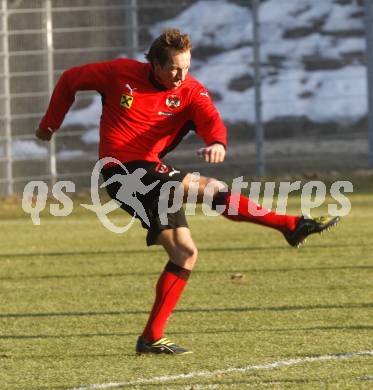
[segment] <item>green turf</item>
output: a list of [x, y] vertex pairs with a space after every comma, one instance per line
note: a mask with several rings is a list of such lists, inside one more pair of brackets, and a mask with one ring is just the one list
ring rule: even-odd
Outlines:
[[[307, 357], [373, 350], [373, 204], [371, 195], [352, 195], [352, 213], [342, 221], [338, 228], [323, 236], [312, 236], [305, 246], [298, 250], [288, 247], [279, 233], [249, 224], [233, 223], [222, 218], [207, 218], [200, 214], [188, 219], [199, 248], [199, 261], [176, 311], [168, 322], [167, 335], [182, 345], [193, 350], [194, 354], [182, 357], [134, 356], [134, 344], [145, 323], [153, 298], [153, 289], [166, 258], [159, 247], [146, 248], [144, 242], [145, 234], [138, 224], [122, 236], [108, 232], [88, 210], [77, 209], [74, 215], [64, 218], [51, 217], [44, 213], [41, 226], [33, 226], [29, 218], [20, 211], [18, 203], [4, 203], [1, 212], [0, 291], [0, 390], [65, 389], [92, 384], [123, 383], [156, 377], [237, 368]], [[305, 389], [373, 389], [373, 356], [356, 356], [348, 359], [307, 362], [294, 366], [217, 374], [165, 381], [162, 385], [156, 381], [128, 386], [141, 389], [242, 389], [246, 388]], [[115, 219], [120, 222], [122, 214], [116, 212]], [[298, 203], [293, 201], [293, 212]]]

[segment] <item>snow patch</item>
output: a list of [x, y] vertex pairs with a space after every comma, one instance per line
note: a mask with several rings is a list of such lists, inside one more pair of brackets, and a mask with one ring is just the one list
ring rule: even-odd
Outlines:
[[[38, 145], [36, 141], [24, 140], [13, 140], [11, 146], [12, 159], [17, 160], [21, 160], [26, 158], [35, 157], [40, 158], [45, 157], [49, 154], [47, 148]], [[1, 145], [0, 150], [0, 157], [5, 157], [5, 147]]]
[[85, 154], [84, 151], [80, 150], [62, 150], [57, 154], [57, 158], [61, 160], [67, 160], [80, 157], [84, 155]]
[[83, 134], [81, 138], [84, 143], [89, 145], [92, 144], [97, 144], [99, 141], [99, 131], [98, 127], [89, 130]]
[[[339, 60], [349, 55], [366, 51], [364, 37], [340, 37], [330, 33], [350, 30], [359, 30], [363, 28], [362, 7], [354, 3], [341, 5], [329, 0], [268, 0], [260, 6], [263, 115], [264, 121], [290, 116], [303, 116], [316, 123], [334, 122], [348, 124], [357, 122], [367, 114], [366, 89], [366, 69], [362, 63], [351, 64], [340, 69], [310, 71], [306, 69], [305, 59], [320, 58], [327, 60]], [[204, 61], [193, 61], [192, 74], [198, 79], [211, 91], [216, 92], [219, 96], [215, 103], [224, 120], [231, 122], [254, 122], [254, 89], [232, 90], [231, 85], [232, 81], [253, 76], [253, 57], [251, 44], [252, 38], [252, 17], [249, 7], [237, 5], [225, 0], [208, 1], [200, 0], [174, 18], [157, 24], [149, 30], [154, 37], [167, 27], [177, 27], [190, 34], [195, 47], [212, 47], [221, 48], [225, 51]], [[97, 95], [90, 106], [80, 110], [72, 111], [66, 118], [64, 125], [84, 125], [88, 130], [82, 137], [82, 141], [87, 144], [96, 144], [99, 140], [98, 126], [101, 113], [101, 97]], [[305, 29], [317, 25], [316, 29], [297, 38], [290, 38], [288, 33], [293, 29]], [[139, 60], [143, 60], [143, 55], [138, 55]]]
[[165, 28], [176, 27], [192, 36], [193, 43], [195, 47], [209, 46], [228, 49], [247, 42], [252, 39], [251, 14], [249, 8], [230, 3], [224, 0], [217, 0], [212, 3], [211, 1], [198, 1], [175, 18], [167, 21], [155, 24], [150, 30], [151, 34], [155, 37], [159, 35]]

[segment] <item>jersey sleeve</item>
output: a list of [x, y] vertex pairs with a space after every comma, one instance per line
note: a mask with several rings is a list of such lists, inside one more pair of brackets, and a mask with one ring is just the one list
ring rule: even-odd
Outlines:
[[227, 145], [227, 131], [222, 119], [206, 89], [201, 85], [197, 87], [193, 92], [191, 104], [191, 115], [196, 127], [196, 132], [199, 137], [201, 137], [207, 146], [216, 143], [222, 144], [226, 149]]
[[95, 63], [74, 67], [62, 73], [56, 85], [50, 100], [48, 108], [39, 125], [40, 129], [45, 130], [49, 129], [54, 132], [61, 126], [66, 114], [75, 100], [75, 95], [77, 91], [90, 90], [94, 90], [104, 94], [109, 85], [113, 66], [113, 61], [106, 62]]

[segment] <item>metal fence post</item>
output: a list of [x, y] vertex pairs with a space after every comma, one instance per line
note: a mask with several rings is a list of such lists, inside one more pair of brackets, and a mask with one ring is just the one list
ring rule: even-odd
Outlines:
[[259, 8], [260, 4], [259, 0], [252, 0], [253, 29], [253, 42], [254, 76], [255, 100], [255, 122], [256, 144], [256, 174], [260, 177], [264, 176], [265, 172], [264, 142], [264, 130], [262, 122], [262, 104], [261, 91], [260, 48], [260, 37], [259, 14]]
[[126, 11], [126, 24], [128, 28], [126, 35], [126, 43], [128, 58], [136, 58], [138, 51], [138, 7], [137, 0], [127, 0], [128, 4], [128, 8]]
[[366, 37], [366, 46], [367, 68], [367, 84], [368, 92], [367, 90], [368, 102], [368, 128], [369, 150], [369, 167], [373, 167], [373, 5], [372, 0], [365, 0], [365, 15]]
[[7, 0], [2, 0], [2, 18], [3, 30], [4, 74], [4, 84], [5, 106], [5, 132], [6, 144], [5, 148], [6, 166], [6, 178], [7, 182], [6, 189], [6, 193], [8, 196], [13, 194], [14, 190], [13, 181], [13, 169], [12, 146], [11, 118], [10, 86], [10, 78], [9, 55], [8, 27], [8, 19]]
[[[54, 57], [53, 38], [52, 10], [52, 5], [51, 0], [46, 0], [45, 6], [46, 26], [47, 58], [48, 80], [48, 90], [50, 95], [52, 94], [54, 87], [54, 62], [53, 55]], [[48, 163], [49, 167], [49, 171], [51, 179], [51, 185], [53, 186], [57, 179], [56, 147], [56, 142], [53, 136], [49, 144], [49, 159]]]

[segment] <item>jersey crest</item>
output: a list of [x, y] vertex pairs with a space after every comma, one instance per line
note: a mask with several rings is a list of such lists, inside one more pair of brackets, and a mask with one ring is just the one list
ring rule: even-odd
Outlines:
[[169, 108], [174, 109], [179, 107], [181, 103], [180, 98], [179, 96], [175, 95], [168, 95], [166, 99], [166, 104]]

